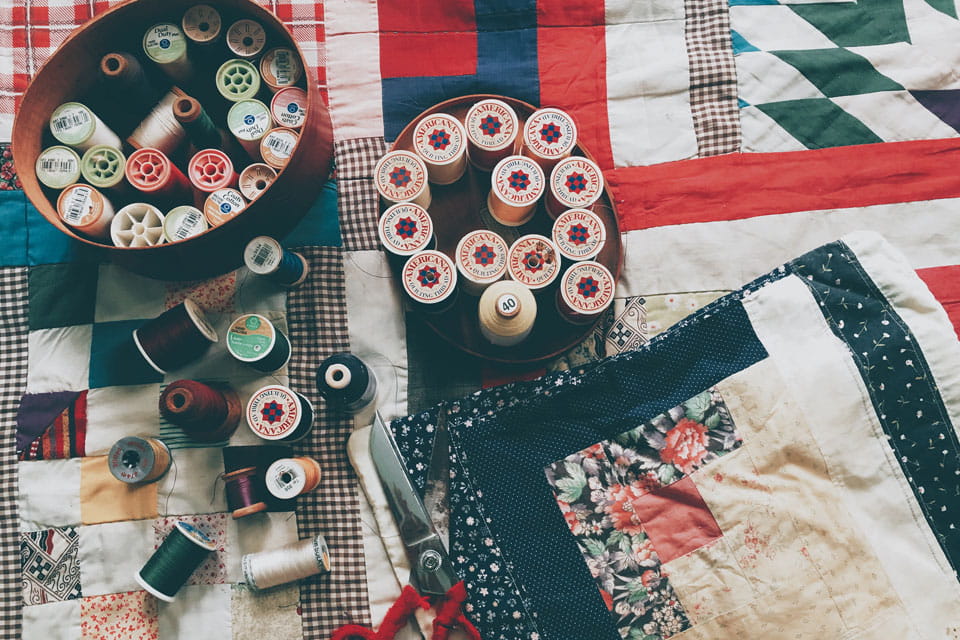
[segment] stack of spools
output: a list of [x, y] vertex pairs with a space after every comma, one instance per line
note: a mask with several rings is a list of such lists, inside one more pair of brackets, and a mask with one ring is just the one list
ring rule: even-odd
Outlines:
[[64, 224], [93, 241], [123, 247], [142, 247], [183, 241], [233, 218], [270, 186], [289, 161], [306, 118], [305, 73], [297, 51], [271, 39], [258, 22], [238, 15], [228, 15], [211, 6], [198, 4], [164, 22], [129, 25], [140, 33], [138, 49], [109, 51], [99, 62], [99, 68], [89, 70], [89, 91], [57, 106], [50, 115], [43, 151], [38, 156], [34, 170]]
[[[556, 108], [537, 109], [523, 121], [506, 101], [490, 98], [472, 104], [462, 120], [448, 113], [430, 113], [411, 126], [411, 149], [388, 152], [376, 165], [374, 180], [385, 208], [379, 224], [379, 238], [398, 269], [403, 287], [413, 306], [427, 313], [442, 314], [457, 304], [458, 293], [478, 298], [476, 316], [481, 334], [493, 345], [513, 346], [530, 337], [539, 313], [554, 313], [573, 324], [590, 324], [613, 302], [614, 274], [596, 260], [607, 239], [603, 219], [592, 211], [604, 192], [602, 170], [589, 158], [575, 154], [578, 140], [577, 127], [570, 115]], [[446, 190], [470, 173], [479, 174], [478, 182], [490, 185], [476, 217], [490, 223], [462, 235], [455, 247], [437, 248], [435, 234], [445, 221], [431, 217], [431, 184]], [[548, 225], [537, 216], [548, 216], [552, 233], [533, 232]]]

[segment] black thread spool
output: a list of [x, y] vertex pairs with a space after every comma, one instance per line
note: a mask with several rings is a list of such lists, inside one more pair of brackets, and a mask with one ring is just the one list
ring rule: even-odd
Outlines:
[[359, 357], [347, 352], [343, 352], [332, 355], [323, 361], [317, 370], [316, 379], [317, 390], [330, 404], [348, 413], [355, 414], [361, 411], [376, 399], [377, 381], [373, 372]]
[[268, 510], [268, 506], [264, 499], [261, 489], [263, 485], [262, 479], [258, 479], [258, 471], [256, 467], [248, 467], [224, 474], [223, 478], [225, 485], [226, 498], [228, 506], [232, 512], [232, 518], [237, 519]]
[[307, 398], [287, 387], [280, 385], [268, 385], [255, 392], [248, 402], [246, 409], [247, 422], [253, 432], [264, 440], [294, 442], [302, 439], [310, 433], [313, 427], [315, 413], [311, 402]]
[[236, 359], [263, 373], [272, 373], [284, 368], [291, 357], [291, 346], [285, 334], [274, 326], [266, 317], [258, 314], [245, 314], [234, 320], [227, 332], [226, 346], [231, 355]]
[[184, 302], [166, 311], [156, 318], [147, 322], [133, 332], [133, 339], [139, 351], [149, 365], [158, 372], [165, 374], [199, 358], [212, 343], [218, 342], [217, 334], [207, 320], [203, 311], [192, 299], [187, 298]]
[[177, 593], [208, 555], [216, 548], [215, 543], [200, 530], [185, 522], [178, 521], [174, 528], [161, 545], [142, 568], [134, 576], [137, 582], [147, 591], [156, 597], [166, 602], [173, 602]]

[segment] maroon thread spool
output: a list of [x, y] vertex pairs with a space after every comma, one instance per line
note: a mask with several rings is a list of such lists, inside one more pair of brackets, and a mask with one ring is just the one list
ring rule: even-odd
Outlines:
[[192, 299], [187, 298], [184, 302], [166, 311], [156, 318], [148, 321], [133, 332], [134, 343], [148, 364], [157, 371], [163, 374], [180, 367], [200, 357], [212, 343], [218, 342], [217, 334], [207, 320], [203, 311]]
[[237, 429], [243, 408], [238, 395], [233, 389], [225, 385], [211, 386], [194, 380], [178, 380], [167, 386], [161, 396], [159, 402], [160, 413], [167, 421], [180, 427], [193, 440], [204, 442], [214, 442], [228, 439]]
[[237, 519], [268, 510], [268, 505], [264, 500], [260, 490], [262, 483], [257, 478], [257, 469], [253, 467], [248, 467], [224, 474], [223, 478], [225, 485], [226, 499], [233, 518]]

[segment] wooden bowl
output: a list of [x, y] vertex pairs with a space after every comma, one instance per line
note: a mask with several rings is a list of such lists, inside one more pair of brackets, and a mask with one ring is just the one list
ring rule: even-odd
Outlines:
[[[283, 236], [290, 232], [315, 201], [330, 171], [332, 155], [332, 129], [329, 114], [319, 93], [316, 71], [303, 63], [307, 94], [307, 117], [296, 149], [275, 182], [235, 217], [188, 240], [151, 247], [114, 247], [80, 236], [63, 223], [56, 211], [56, 194], [40, 185], [35, 173], [36, 158], [51, 139], [48, 129], [49, 116], [60, 103], [84, 99], [97, 75], [101, 57], [112, 50], [135, 53], [146, 69], [153, 64], [142, 54], [141, 40], [146, 29], [161, 20], [179, 24], [184, 12], [199, 0], [131, 0], [108, 10], [75, 31], [43, 65], [25, 94], [14, 124], [12, 143], [19, 175], [27, 197], [49, 222], [74, 239], [100, 249], [110, 260], [142, 275], [167, 280], [198, 279], [223, 273], [241, 265], [244, 245], [256, 235]], [[249, 0], [202, 0], [218, 9], [224, 17], [224, 32], [232, 21], [243, 17], [258, 21], [266, 31], [269, 47], [286, 46], [295, 50], [304, 62], [303, 53], [277, 17]], [[150, 195], [144, 194], [143, 201], [150, 202]]]

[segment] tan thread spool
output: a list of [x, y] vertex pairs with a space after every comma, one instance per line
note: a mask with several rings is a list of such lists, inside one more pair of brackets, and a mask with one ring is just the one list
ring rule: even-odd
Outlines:
[[505, 277], [507, 265], [508, 246], [501, 236], [492, 231], [480, 229], [471, 232], [462, 237], [458, 243], [454, 257], [464, 292], [479, 297], [487, 287]]
[[515, 110], [504, 102], [496, 99], [488, 99], [475, 103], [468, 111], [464, 120], [464, 124], [468, 140], [468, 156], [470, 163], [483, 171], [490, 171], [501, 159], [514, 153], [518, 141], [519, 122]]
[[506, 226], [519, 226], [529, 221], [536, 212], [537, 203], [545, 189], [545, 178], [542, 170], [532, 159], [521, 156], [510, 156], [498, 162], [491, 175], [491, 187], [487, 199], [488, 210], [496, 221]]
[[577, 142], [578, 134], [575, 122], [566, 112], [555, 108], [545, 108], [535, 111], [524, 123], [522, 139], [523, 143], [522, 154], [533, 158], [543, 170], [546, 175], [550, 175], [551, 170], [557, 163], [570, 155]]
[[585, 157], [571, 156], [557, 163], [551, 172], [545, 199], [546, 210], [553, 220], [566, 210], [579, 208], [590, 209], [603, 194], [604, 182], [602, 172], [597, 164]]
[[113, 445], [107, 457], [108, 468], [114, 477], [127, 484], [145, 484], [154, 482], [166, 474], [172, 463], [171, 455], [167, 445], [160, 440], [150, 437], [135, 437], [131, 436], [122, 438]]
[[297, 84], [304, 72], [298, 56], [294, 50], [286, 47], [278, 47], [270, 50], [261, 58], [259, 68], [262, 79], [269, 89], [274, 93]]
[[298, 142], [299, 134], [292, 129], [284, 128], [275, 128], [268, 131], [260, 140], [260, 155], [266, 164], [277, 170], [282, 170], [288, 162]]
[[111, 225], [115, 216], [115, 211], [109, 200], [94, 188], [83, 184], [70, 185], [60, 193], [57, 202], [57, 210], [63, 222], [78, 232], [94, 238], [107, 239], [110, 234]]
[[456, 182], [465, 172], [467, 164], [466, 147], [466, 135], [461, 122], [449, 114], [437, 113], [422, 118], [415, 127], [413, 137], [414, 150], [427, 166], [429, 181], [439, 185], [447, 185]]
[[514, 281], [499, 281], [489, 286], [480, 297], [478, 309], [478, 317], [482, 335], [492, 344], [507, 347], [519, 344], [529, 336], [534, 326], [537, 314], [537, 303], [531, 291], [526, 287]]
[[312, 491], [319, 485], [321, 477], [321, 468], [318, 462], [310, 456], [298, 456], [297, 457], [280, 459], [271, 464], [266, 473], [265, 480], [268, 491], [278, 499], [291, 499]]
[[375, 185], [382, 199], [389, 204], [397, 204], [405, 202], [412, 202], [428, 210], [432, 200], [428, 179], [428, 174], [426, 166], [420, 158], [412, 152], [399, 150], [386, 153], [377, 163], [374, 173]]
[[239, 189], [244, 198], [250, 201], [255, 199], [273, 183], [277, 176], [277, 171], [265, 163], [254, 163], [244, 168], [239, 177]]

